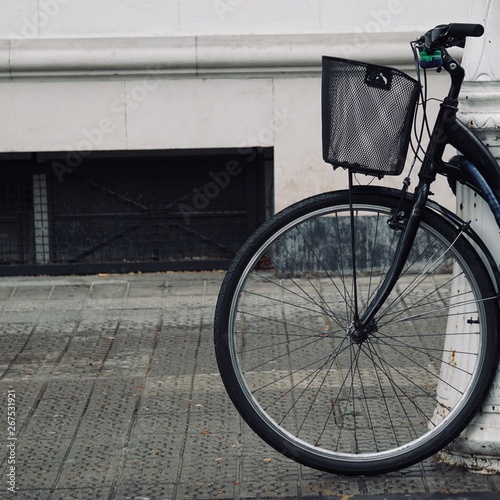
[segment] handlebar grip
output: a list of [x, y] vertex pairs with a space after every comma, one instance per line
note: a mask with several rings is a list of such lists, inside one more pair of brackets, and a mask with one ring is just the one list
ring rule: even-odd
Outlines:
[[480, 24], [457, 23], [453, 23], [449, 25], [447, 36], [458, 38], [473, 37], [481, 37], [484, 33], [484, 27]]

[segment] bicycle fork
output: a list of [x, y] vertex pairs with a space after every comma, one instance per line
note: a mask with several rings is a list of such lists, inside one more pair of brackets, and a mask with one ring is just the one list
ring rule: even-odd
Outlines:
[[[354, 319], [349, 329], [349, 335], [356, 343], [362, 343], [369, 335], [377, 330], [375, 316], [389, 296], [397, 282], [403, 269], [415, 239], [430, 191], [430, 184], [435, 180], [437, 173], [436, 164], [440, 163], [446, 144], [447, 134], [456, 121], [458, 97], [464, 76], [464, 70], [447, 52], [443, 50], [443, 66], [452, 78], [452, 85], [448, 95], [441, 105], [432, 134], [420, 174], [420, 181], [415, 192], [415, 202], [406, 222], [402, 227], [403, 233], [399, 241], [388, 273], [383, 280], [374, 298], [369, 304], [363, 315], [359, 317], [357, 303], [354, 313]], [[355, 266], [353, 266], [354, 283], [356, 283]], [[351, 248], [354, 256], [355, 248]], [[357, 293], [355, 288], [354, 294], [356, 298]]]
[[[354, 319], [348, 331], [349, 335], [354, 342], [361, 343], [365, 341], [369, 335], [377, 331], [377, 325], [375, 319], [376, 315], [389, 296], [401, 275], [410, 252], [414, 243], [428, 196], [430, 184], [427, 182], [421, 182], [416, 191], [415, 202], [405, 224], [401, 229], [403, 233], [400, 238], [389, 271], [383, 280], [374, 297], [361, 317], [359, 318], [356, 280], [355, 247], [354, 235], [352, 236], [353, 272], [354, 292], [355, 304]], [[351, 234], [353, 235], [353, 229], [351, 226]], [[351, 212], [351, 221], [353, 215]]]

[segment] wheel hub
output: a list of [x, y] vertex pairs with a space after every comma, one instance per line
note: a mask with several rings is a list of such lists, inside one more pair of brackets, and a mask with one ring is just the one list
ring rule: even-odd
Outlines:
[[350, 326], [348, 330], [348, 335], [353, 342], [359, 344], [364, 343], [371, 334], [375, 333], [378, 329], [375, 320], [372, 320], [369, 324], [365, 326], [358, 320], [355, 320]]

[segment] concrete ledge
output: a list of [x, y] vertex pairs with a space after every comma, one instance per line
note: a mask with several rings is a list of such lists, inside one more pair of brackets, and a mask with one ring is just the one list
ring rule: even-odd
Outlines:
[[6, 40], [0, 41], [0, 78], [21, 78], [90, 77], [94, 76], [119, 77], [154, 73], [172, 77], [189, 76], [194, 77], [267, 76], [291, 73], [296, 75], [315, 76], [320, 72], [321, 56], [325, 54], [408, 68], [412, 67], [412, 57], [408, 42], [416, 38], [418, 34], [410, 32], [394, 33], [374, 33], [289, 35], [255, 35], [131, 38], [34, 39]]
[[485, 129], [490, 130], [496, 130], [492, 138], [496, 143], [499, 140], [497, 131], [500, 127], [500, 108], [497, 103], [500, 96], [500, 81], [476, 81], [472, 82], [466, 81], [462, 88], [460, 111], [460, 119], [471, 128], [477, 130]]

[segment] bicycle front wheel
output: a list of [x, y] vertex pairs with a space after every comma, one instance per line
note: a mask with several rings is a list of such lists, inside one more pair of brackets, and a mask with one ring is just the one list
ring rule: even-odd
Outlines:
[[[251, 428], [275, 449], [301, 463], [325, 471], [348, 474], [381, 473], [411, 465], [443, 448], [464, 429], [483, 401], [498, 363], [497, 344], [498, 305], [495, 290], [481, 259], [458, 228], [428, 208], [425, 212], [412, 251], [394, 290], [377, 315], [368, 335], [352, 335], [356, 309], [362, 315], [389, 269], [402, 229], [387, 223], [399, 203], [399, 192], [382, 188], [363, 188], [352, 192], [353, 221], [348, 191], [329, 193], [309, 198], [281, 212], [259, 229], [240, 250], [230, 268], [221, 289], [215, 315], [215, 346], [219, 369], [230, 398]], [[401, 227], [412, 203], [406, 199], [400, 215]]]

